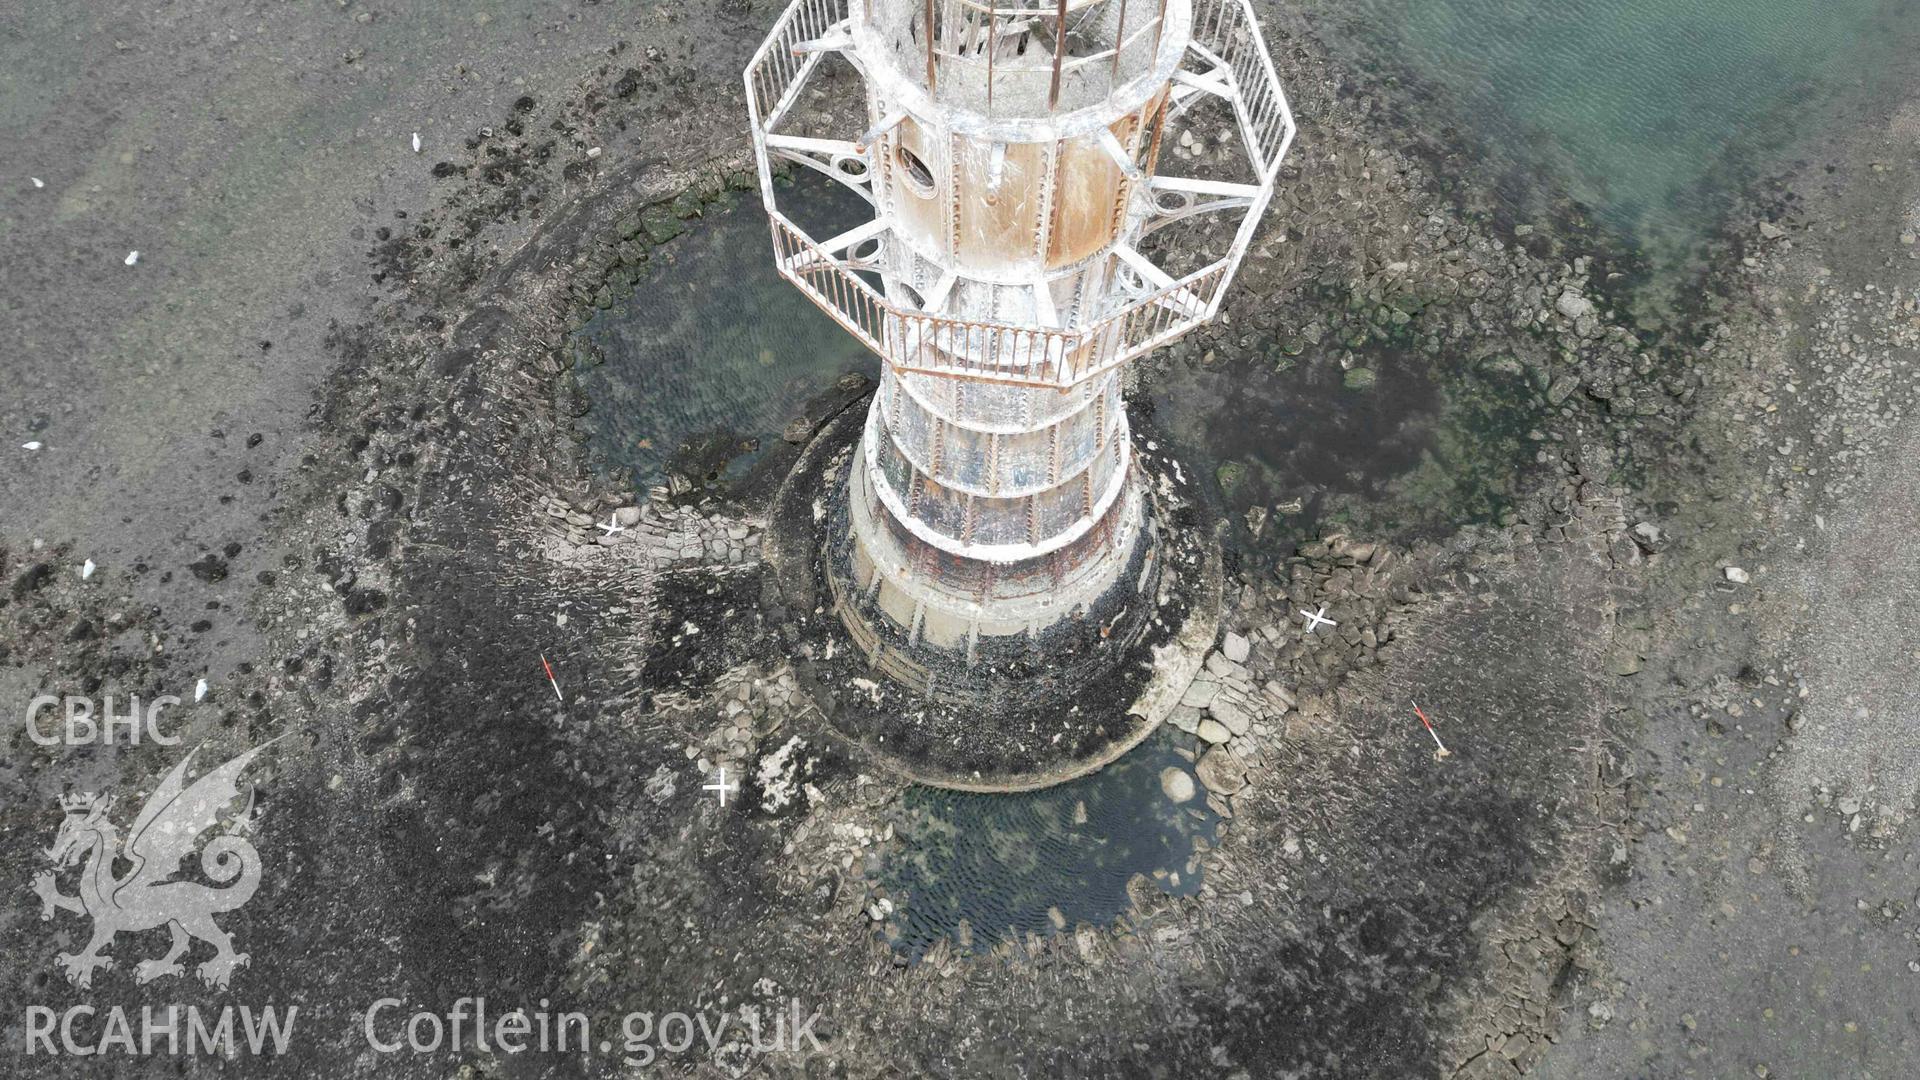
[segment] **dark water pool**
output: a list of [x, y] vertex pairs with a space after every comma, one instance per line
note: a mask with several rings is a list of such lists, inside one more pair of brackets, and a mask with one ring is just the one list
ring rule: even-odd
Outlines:
[[[1523, 382], [1470, 370], [1463, 357], [1440, 359], [1391, 345], [1372, 345], [1358, 352], [1318, 347], [1279, 362], [1259, 356], [1215, 363], [1189, 358], [1157, 364], [1146, 384], [1157, 426], [1174, 442], [1173, 450], [1211, 485], [1234, 523], [1226, 543], [1248, 555], [1276, 559], [1291, 554], [1294, 542], [1337, 527], [1398, 541], [1443, 535], [1464, 524], [1497, 520], [1534, 451], [1526, 436], [1537, 418]], [[1247, 513], [1257, 508], [1266, 518], [1256, 535]]]
[[895, 903], [895, 947], [915, 960], [944, 937], [960, 950], [987, 951], [1003, 940], [1022, 941], [1029, 932], [1043, 937], [1084, 924], [1106, 927], [1129, 910], [1128, 881], [1141, 874], [1169, 893], [1186, 896], [1198, 890], [1201, 880], [1194, 839], [1214, 840], [1218, 820], [1199, 796], [1177, 805], [1162, 792], [1161, 770], [1192, 767], [1174, 748], [1175, 733], [1162, 732], [1098, 774], [1042, 791], [1010, 795], [971, 794], [920, 787], [910, 788], [901, 807], [904, 824], [896, 826], [897, 848], [886, 857], [879, 880]]
[[[666, 483], [672, 471], [701, 484], [738, 476], [774, 440], [801, 405], [851, 369], [877, 378], [878, 360], [776, 274], [765, 215], [755, 195], [730, 193], [705, 207], [686, 232], [654, 250], [632, 292], [596, 315], [577, 335], [597, 348], [605, 362], [581, 369], [578, 379], [592, 406], [583, 419], [595, 468], [606, 474], [626, 469], [637, 488]], [[819, 197], [818, 229], [853, 221], [859, 207], [815, 184]]]

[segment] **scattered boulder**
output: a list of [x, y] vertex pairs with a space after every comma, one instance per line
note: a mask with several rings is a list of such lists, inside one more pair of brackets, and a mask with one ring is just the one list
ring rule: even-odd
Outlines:
[[1594, 313], [1594, 304], [1576, 290], [1568, 289], [1562, 293], [1556, 302], [1556, 310], [1567, 318], [1577, 320]]
[[1246, 734], [1250, 727], [1252, 718], [1238, 703], [1228, 696], [1223, 695], [1215, 698], [1208, 710], [1212, 717], [1222, 725], [1235, 737]]
[[784, 441], [794, 444], [802, 444], [808, 441], [816, 429], [817, 425], [813, 419], [802, 414], [792, 419], [783, 430], [782, 437]]
[[1203, 675], [1189, 684], [1181, 699], [1180, 705], [1193, 709], [1204, 709], [1211, 705], [1220, 688], [1221, 683], [1208, 675]]
[[1228, 659], [1234, 662], [1243, 664], [1248, 660], [1250, 649], [1250, 641], [1245, 637], [1235, 632], [1228, 632], [1225, 636], [1222, 646], [1222, 651]]
[[1240, 664], [1231, 660], [1221, 652], [1217, 651], [1208, 654], [1205, 665], [1207, 671], [1222, 680], [1247, 679], [1246, 669]]
[[1217, 794], [1230, 796], [1239, 793], [1247, 786], [1245, 772], [1239, 761], [1223, 747], [1216, 746], [1203, 755], [1195, 767], [1199, 780], [1208, 790]]
[[1289, 690], [1278, 682], [1270, 680], [1264, 685], [1264, 691], [1271, 700], [1278, 705], [1281, 712], [1291, 709], [1295, 703], [1295, 698]]
[[1160, 779], [1163, 792], [1174, 803], [1187, 803], [1197, 794], [1193, 777], [1183, 769], [1171, 766], [1161, 770]]

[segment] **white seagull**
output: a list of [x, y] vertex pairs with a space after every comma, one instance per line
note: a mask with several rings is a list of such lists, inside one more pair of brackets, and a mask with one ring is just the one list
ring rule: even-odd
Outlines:
[[1303, 608], [1299, 611], [1308, 620], [1304, 631], [1311, 634], [1319, 625], [1338, 626], [1338, 622], [1325, 617], [1326, 607], [1323, 603], [1319, 608], [1318, 612], [1310, 612]]

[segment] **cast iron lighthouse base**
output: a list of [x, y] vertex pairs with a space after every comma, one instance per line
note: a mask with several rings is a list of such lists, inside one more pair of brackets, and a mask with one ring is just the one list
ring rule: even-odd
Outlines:
[[1135, 430], [1142, 538], [1110, 588], [1078, 611], [1026, 634], [978, 640], [965, 650], [915, 640], [855, 585], [847, 486], [866, 412], [856, 405], [826, 424], [803, 451], [770, 508], [766, 553], [796, 672], [832, 732], [886, 769], [931, 786], [980, 791], [1016, 791], [1047, 787], [1097, 770], [1146, 738], [1169, 714], [1217, 638], [1221, 597], [1220, 551], [1213, 518], [1170, 461], [1151, 451], [1153, 440]]

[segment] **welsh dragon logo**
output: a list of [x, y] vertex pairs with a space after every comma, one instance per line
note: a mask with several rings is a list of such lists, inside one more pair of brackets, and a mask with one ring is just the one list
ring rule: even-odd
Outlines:
[[[93, 918], [92, 940], [83, 951], [56, 957], [69, 981], [82, 988], [90, 986], [94, 970], [113, 967], [114, 960], [102, 953], [120, 931], [136, 932], [166, 925], [172, 934], [171, 946], [163, 957], [140, 961], [134, 969], [138, 984], [183, 972], [181, 960], [195, 938], [214, 946], [215, 955], [197, 967], [197, 974], [208, 985], [225, 989], [234, 970], [250, 963], [248, 954], [234, 951], [231, 937], [214, 923], [213, 915], [238, 909], [252, 897], [261, 879], [261, 862], [254, 846], [244, 835], [255, 821], [252, 787], [248, 788], [246, 809], [228, 819], [227, 830], [207, 840], [199, 855], [204, 876], [223, 887], [173, 879], [189, 855], [239, 795], [238, 777], [271, 742], [252, 749], [187, 783], [186, 772], [198, 748], [181, 760], [158, 786], [135, 819], [125, 844], [109, 815], [114, 799], [89, 792], [60, 798], [64, 816], [52, 846], [43, 852], [56, 869], [37, 874], [33, 886], [42, 903], [41, 919], [52, 920], [56, 909]], [[58, 893], [55, 873], [81, 862], [77, 895]], [[114, 876], [116, 860], [132, 864], [124, 876]]]

